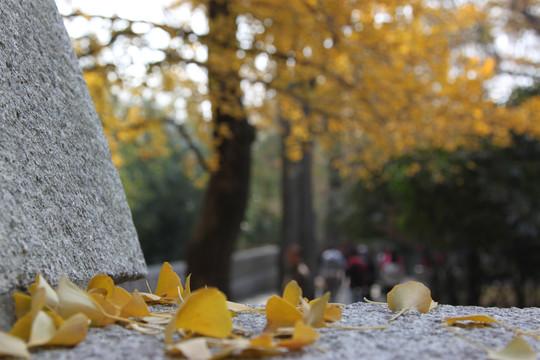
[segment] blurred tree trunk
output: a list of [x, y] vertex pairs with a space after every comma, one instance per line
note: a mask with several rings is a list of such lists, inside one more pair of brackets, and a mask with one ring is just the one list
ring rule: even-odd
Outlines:
[[[310, 272], [310, 279], [308, 279], [308, 286], [303, 288], [303, 295], [309, 298], [314, 298], [315, 292], [313, 279], [317, 269], [318, 257], [318, 251], [316, 243], [314, 226], [315, 222], [312, 200], [312, 142], [305, 142], [302, 147], [303, 155], [301, 161], [292, 161], [286, 155], [286, 147], [283, 141], [282, 152], [282, 217], [282, 237], [280, 263], [281, 281], [285, 278], [287, 266], [286, 259], [286, 249], [292, 245], [298, 245], [302, 250], [302, 257]], [[284, 140], [289, 132], [289, 124], [285, 121], [283, 125], [285, 130]]]
[[340, 213], [343, 208], [342, 193], [342, 182], [339, 170], [333, 163], [341, 158], [339, 144], [336, 144], [335, 150], [328, 160], [328, 173], [329, 181], [328, 185], [329, 187], [326, 196], [326, 201], [327, 207], [326, 211], [325, 232], [325, 237], [324, 242], [326, 245], [338, 247], [343, 241], [343, 236], [338, 221]]
[[235, 54], [236, 42], [236, 15], [232, 12], [229, 1], [212, 0], [208, 2], [209, 26], [209, 35], [205, 36], [208, 49], [208, 63], [209, 93], [212, 104], [214, 149], [219, 159], [219, 168], [211, 173], [200, 213], [188, 246], [188, 272], [193, 274], [191, 284], [194, 289], [206, 285], [215, 286], [227, 294], [229, 293], [229, 276], [231, 255], [246, 211], [249, 189], [251, 161], [251, 146], [255, 136], [255, 130], [249, 123], [241, 102], [242, 96], [238, 69], [233, 66], [234, 61], [228, 61]]

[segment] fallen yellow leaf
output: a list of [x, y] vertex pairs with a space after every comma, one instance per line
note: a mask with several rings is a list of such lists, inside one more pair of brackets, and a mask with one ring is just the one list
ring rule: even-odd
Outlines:
[[158, 282], [154, 294], [163, 298], [171, 299], [175, 299], [179, 298], [183, 291], [183, 290], [179, 276], [175, 273], [172, 267], [168, 262], [164, 262], [161, 269], [158, 279]]
[[266, 329], [270, 331], [274, 331], [281, 327], [292, 327], [300, 320], [302, 320], [302, 315], [300, 311], [288, 301], [276, 295], [272, 295], [267, 301], [266, 306], [266, 310], [267, 324]]
[[83, 313], [89, 318], [93, 326], [103, 326], [114, 322], [114, 320], [108, 319], [102, 308], [98, 306], [88, 293], [81, 289], [80, 289], [67, 278], [64, 275], [61, 279], [57, 289], [57, 292], [59, 300], [58, 311], [59, 315], [66, 319], [78, 313]]
[[212, 358], [212, 354], [209, 348], [208, 348], [206, 340], [202, 338], [195, 338], [191, 339], [177, 343], [167, 348], [169, 352], [177, 352], [183, 355], [186, 359], [191, 360], [208, 360]]
[[295, 280], [291, 280], [286, 286], [283, 292], [283, 299], [285, 300], [295, 307], [299, 305], [301, 303], [302, 299], [302, 290], [298, 284]]
[[65, 321], [64, 324], [59, 327], [54, 335], [45, 345], [55, 345], [74, 346], [83, 340], [86, 336], [89, 320], [83, 313], [79, 313], [74, 315]]
[[467, 322], [480, 323], [500, 323], [496, 319], [491, 316], [487, 315], [480, 314], [476, 314], [474, 315], [463, 316], [459, 317], [445, 318], [445, 320], [449, 325], [453, 325], [457, 323]]
[[319, 333], [310, 326], [306, 325], [301, 321], [298, 321], [295, 325], [293, 334], [291, 339], [283, 340], [278, 342], [278, 346], [287, 347], [287, 348], [296, 350], [308, 345], [312, 344], [316, 342], [320, 335]]
[[330, 296], [330, 292], [326, 292], [323, 296], [310, 302], [309, 306], [309, 310], [304, 314], [304, 323], [309, 326], [317, 328], [326, 326], [324, 318]]
[[532, 348], [530, 344], [524, 339], [518, 336], [516, 336], [505, 348], [499, 351], [488, 349], [487, 353], [490, 359], [495, 360], [536, 360], [536, 352]]
[[30, 359], [30, 354], [24, 341], [19, 338], [15, 336], [10, 335], [0, 331], [0, 356], [9, 356], [13, 357], [20, 358]]
[[394, 286], [392, 290], [387, 295], [387, 303], [390, 310], [395, 311], [400, 311], [397, 315], [389, 320], [390, 321], [394, 320], [402, 314], [406, 310], [417, 310], [422, 313], [427, 313], [430, 309], [433, 303], [430, 290], [426, 286], [419, 282], [412, 281]]
[[130, 299], [121, 309], [121, 317], [139, 317], [152, 316], [144, 300], [137, 290], [135, 290]]
[[115, 287], [113, 279], [108, 276], [104, 274], [100, 274], [93, 277], [89, 282], [87, 288], [88, 293], [98, 293], [104, 295], [106, 299], [108, 299], [113, 296], [114, 291]]
[[43, 277], [39, 274], [37, 274], [35, 283], [31, 284], [29, 288], [29, 293], [34, 295], [37, 289], [43, 289], [45, 293], [45, 304], [54, 310], [58, 306], [59, 300], [57, 294]]
[[230, 335], [232, 328], [232, 319], [227, 307], [225, 295], [216, 288], [204, 288], [193, 292], [184, 302], [178, 310], [173, 320], [175, 329], [182, 329], [202, 335], [220, 338], [224, 338]]

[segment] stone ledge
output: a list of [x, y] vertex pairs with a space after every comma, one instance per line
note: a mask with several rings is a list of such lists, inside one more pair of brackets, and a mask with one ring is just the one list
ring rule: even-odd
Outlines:
[[[324, 353], [312, 346], [308, 347], [303, 351], [282, 357], [286, 359], [322, 359], [326, 360], [367, 359], [487, 359], [487, 354], [440, 326], [444, 318], [477, 314], [486, 314], [521, 330], [529, 330], [540, 329], [540, 308], [490, 308], [441, 305], [426, 314], [411, 311], [388, 325], [387, 321], [393, 314], [387, 307], [373, 304], [357, 303], [344, 307], [343, 320], [335, 325], [350, 326], [368, 326], [389, 325], [387, 330], [356, 331], [325, 328], [320, 330], [321, 336], [316, 345], [328, 351]], [[90, 329], [86, 339], [73, 349], [61, 349], [39, 350], [31, 355], [33, 359], [124, 359], [128, 358], [147, 359], [170, 359], [164, 352], [163, 336], [147, 336], [117, 325], [114, 325], [99, 329]], [[515, 336], [511, 330], [496, 325], [492, 327], [458, 329], [471, 339], [490, 348], [501, 349]], [[265, 326], [266, 320], [261, 314], [243, 313], [234, 319], [235, 324], [253, 333], [260, 333]], [[528, 341], [536, 352], [540, 354], [540, 341], [527, 336]]]

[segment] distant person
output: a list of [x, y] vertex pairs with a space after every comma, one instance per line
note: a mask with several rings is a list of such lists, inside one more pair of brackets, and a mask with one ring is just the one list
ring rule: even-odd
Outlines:
[[387, 294], [394, 286], [400, 283], [403, 279], [405, 275], [405, 271], [404, 262], [402, 257], [398, 255], [396, 251], [391, 251], [387, 248], [383, 248], [383, 251], [380, 256], [379, 260], [379, 278], [381, 285], [383, 294]]
[[323, 280], [323, 292], [330, 291], [331, 293], [330, 298], [330, 302], [334, 302], [343, 280], [345, 274], [346, 264], [345, 258], [342, 252], [334, 248], [329, 248], [321, 254], [319, 271], [319, 275]]
[[365, 296], [369, 297], [370, 291], [375, 279], [375, 267], [373, 261], [370, 256], [367, 246], [363, 245], [359, 245], [357, 249], [353, 250], [349, 255], [347, 259], [347, 265], [346, 274], [349, 279], [349, 284], [352, 295], [352, 302], [360, 302]]
[[288, 247], [285, 254], [286, 260], [286, 269], [283, 287], [292, 280], [295, 280], [303, 291], [307, 291], [313, 287], [310, 286], [311, 276], [310, 270], [304, 262], [302, 254], [301, 249], [298, 245], [295, 244]]

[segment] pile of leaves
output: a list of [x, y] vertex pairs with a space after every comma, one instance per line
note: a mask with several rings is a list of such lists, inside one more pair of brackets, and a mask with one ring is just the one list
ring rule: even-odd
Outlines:
[[[130, 293], [115, 284], [109, 276], [101, 274], [91, 279], [86, 290], [81, 289], [63, 276], [55, 291], [40, 274], [29, 288], [29, 294], [15, 293], [15, 312], [17, 320], [9, 333], [0, 333], [0, 356], [11, 356], [30, 359], [30, 349], [41, 346], [75, 346], [86, 337], [88, 326], [101, 327], [115, 323], [122, 324], [134, 330], [150, 335], [164, 334], [165, 352], [191, 359], [216, 359], [245, 356], [252, 357], [280, 356], [315, 344], [320, 335], [316, 328], [329, 327], [350, 330], [382, 330], [388, 326], [366, 327], [342, 327], [329, 324], [341, 320], [343, 304], [329, 304], [329, 291], [319, 298], [310, 301], [302, 296], [302, 290], [295, 281], [291, 281], [284, 289], [282, 296], [274, 295], [268, 299], [265, 308], [253, 307], [228, 301], [223, 293], [216, 288], [208, 287], [191, 292], [189, 275], [183, 286], [179, 277], [168, 263], [163, 263], [155, 291]], [[540, 330], [525, 332], [514, 329], [487, 315], [473, 315], [467, 317], [446, 319], [445, 326], [459, 336], [464, 337], [451, 327], [483, 323], [498, 324], [509, 328], [516, 332], [516, 338], [502, 351], [491, 350], [469, 340], [472, 344], [485, 350], [492, 359], [533, 359], [537, 356], [523, 336], [537, 336]], [[431, 298], [430, 290], [416, 281], [394, 287], [387, 295], [388, 303], [379, 303], [398, 313], [388, 320], [393, 321], [410, 309], [426, 313], [438, 305]], [[241, 312], [259, 313], [266, 316], [266, 325], [262, 333], [253, 335], [234, 325], [232, 317]], [[150, 305], [162, 305], [173, 306], [173, 310], [150, 311]]]

